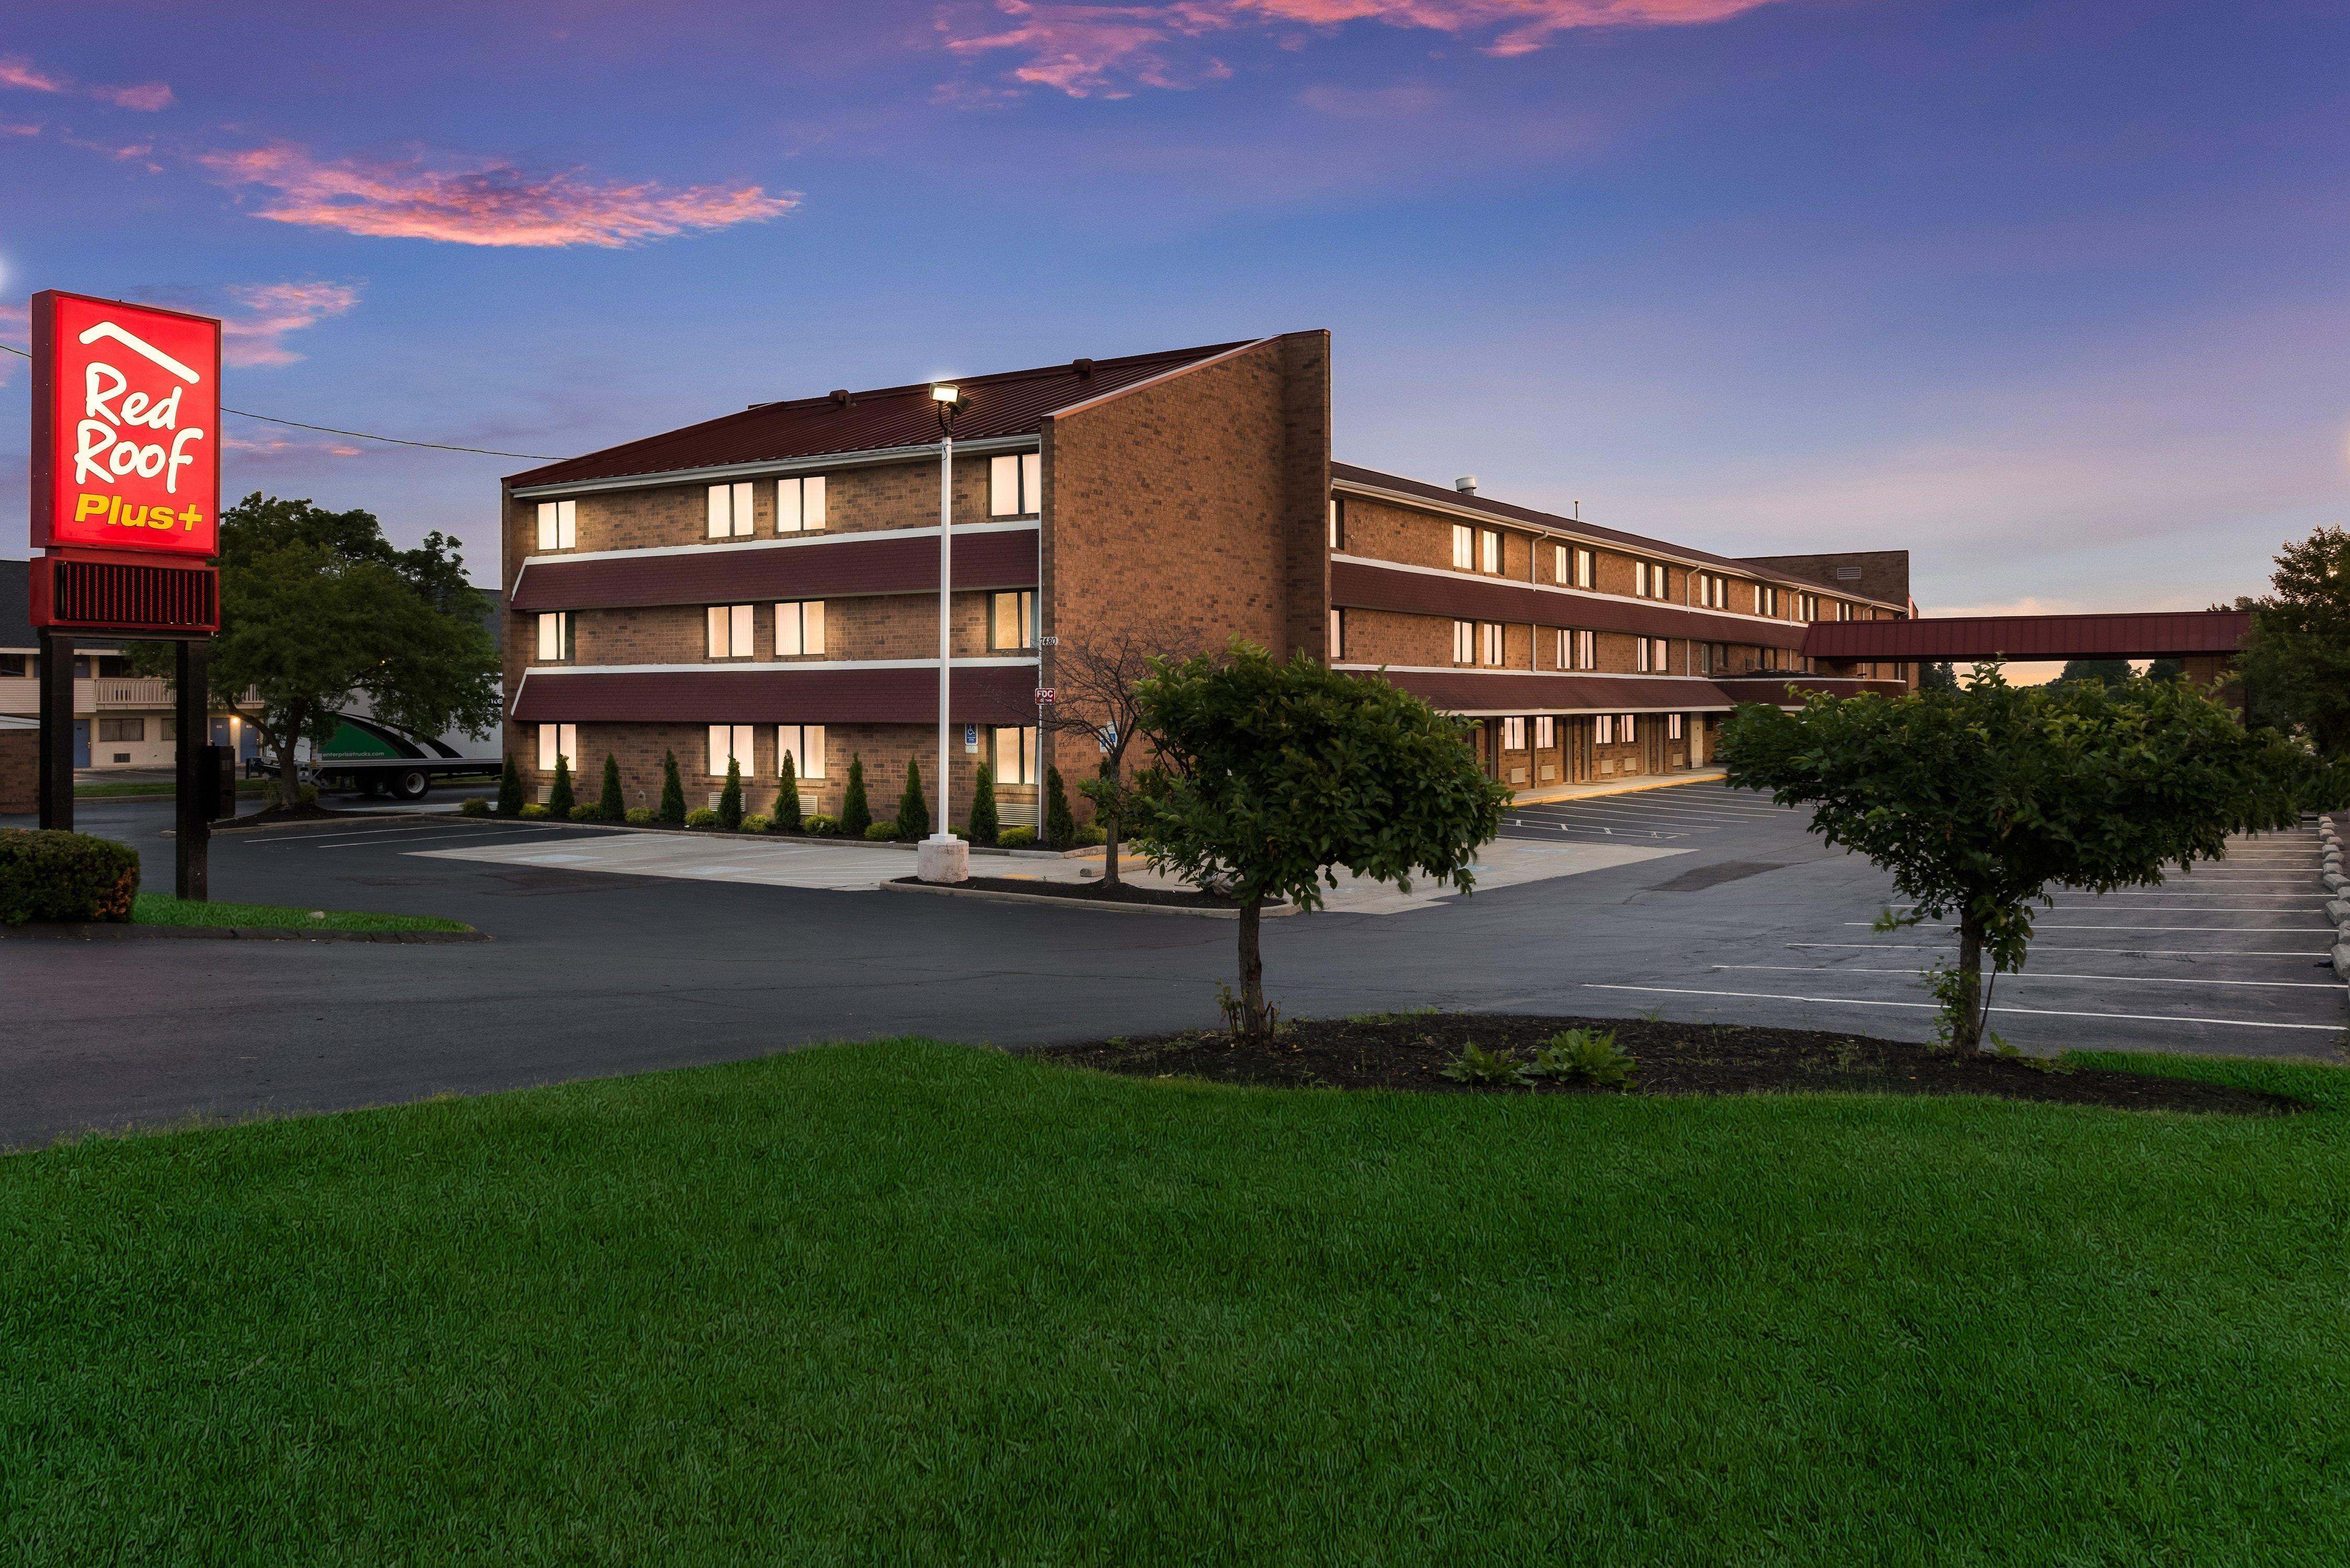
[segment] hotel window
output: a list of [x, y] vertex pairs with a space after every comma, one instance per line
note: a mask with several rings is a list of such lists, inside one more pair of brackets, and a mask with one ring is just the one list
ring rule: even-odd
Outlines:
[[577, 725], [570, 723], [542, 723], [537, 726], [537, 765], [540, 771], [552, 773], [558, 756], [568, 758], [576, 763], [577, 757]]
[[707, 536], [713, 538], [751, 535], [754, 529], [753, 483], [747, 483], [711, 485], [707, 492]]
[[1345, 658], [1344, 612], [1342, 608], [1333, 608], [1329, 611], [1328, 630], [1328, 657], [1334, 660]]
[[730, 761], [736, 764], [744, 777], [753, 774], [753, 726], [745, 724], [737, 725], [713, 724], [708, 727], [708, 772], [712, 777], [723, 777], [727, 773]]
[[1775, 618], [1779, 613], [1779, 591], [1774, 586], [1758, 585], [1754, 588], [1755, 614]]
[[567, 661], [575, 657], [574, 637], [576, 618], [569, 612], [548, 612], [537, 616], [537, 659], [546, 661]]
[[1034, 623], [1035, 590], [999, 591], [992, 595], [990, 620], [990, 647], [997, 650], [1020, 650], [1035, 647]]
[[1534, 719], [1534, 747], [1538, 750], [1553, 749], [1555, 743], [1555, 720], [1551, 716], [1539, 716]]
[[542, 502], [537, 506], [537, 548], [542, 551], [576, 548], [577, 543], [576, 501], [566, 500], [557, 502]]
[[1854, 619], [1854, 607], [1849, 601], [1835, 600], [1835, 619], [1841, 622], [1848, 622]]
[[1328, 503], [1327, 537], [1329, 548], [1334, 551], [1343, 551], [1345, 547], [1345, 535], [1343, 501], [1334, 498]]
[[1498, 530], [1486, 529], [1480, 531], [1480, 570], [1488, 574], [1500, 574], [1503, 569], [1502, 535]]
[[1636, 671], [1664, 673], [1669, 671], [1669, 648], [1668, 639], [1636, 639]]
[[1485, 665], [1498, 667], [1503, 663], [1503, 627], [1502, 623], [1480, 623], [1480, 662]]
[[1636, 717], [1630, 713], [1618, 716], [1618, 728], [1619, 743], [1633, 744], [1637, 740]]
[[1819, 619], [1819, 597], [1809, 593], [1799, 593], [1795, 596], [1796, 603], [1796, 619], [1811, 621]]
[[[778, 658], [820, 656], [826, 652], [825, 600], [779, 602], [775, 606], [775, 653]], [[746, 656], [750, 649], [747, 643], [743, 646]]]
[[713, 659], [746, 659], [754, 656], [754, 605], [710, 606], [706, 612], [708, 657]]
[[1596, 585], [1596, 555], [1591, 549], [1576, 547], [1570, 552], [1572, 575], [1569, 586], [1588, 590]]
[[1696, 579], [1698, 602], [1700, 606], [1726, 610], [1729, 583], [1728, 577], [1716, 574], [1699, 574]]
[[144, 740], [144, 717], [124, 717], [120, 718], [99, 718], [99, 739], [103, 742], [140, 742]]
[[990, 464], [989, 511], [991, 517], [1003, 518], [1039, 515], [1041, 509], [1041, 452], [994, 456]]
[[1611, 745], [1615, 743], [1615, 716], [1607, 714], [1600, 714], [1595, 718], [1595, 743], [1598, 745]]
[[1661, 563], [1635, 562], [1635, 593], [1637, 597], [1661, 599], [1669, 598], [1669, 569]]
[[1035, 784], [1038, 779], [1036, 732], [1033, 727], [999, 727], [993, 730], [994, 782], [1000, 784]]
[[1506, 751], [1519, 751], [1526, 749], [1526, 720], [1523, 717], [1508, 717], [1502, 720], [1503, 734], [1502, 748]]
[[1475, 660], [1475, 623], [1466, 620], [1454, 620], [1453, 625], [1453, 658], [1456, 664], [1472, 664]]
[[780, 778], [784, 760], [787, 757], [793, 762], [795, 780], [823, 779], [826, 775], [826, 728], [822, 724], [778, 725], [776, 768]]
[[1676, 713], [1666, 716], [1667, 736], [1668, 740], [1680, 740], [1684, 738], [1683, 715]]
[[1475, 530], [1467, 525], [1456, 524], [1451, 526], [1451, 566], [1455, 570], [1467, 571], [1474, 570]]
[[1556, 633], [1556, 665], [1561, 670], [1596, 670], [1596, 634], [1592, 631], [1560, 628]]
[[28, 678], [32, 675], [33, 655], [16, 653], [13, 654], [0, 654], [0, 677], [14, 678]]
[[781, 479], [777, 483], [776, 532], [780, 534], [822, 531], [827, 527], [827, 479], [822, 474]]

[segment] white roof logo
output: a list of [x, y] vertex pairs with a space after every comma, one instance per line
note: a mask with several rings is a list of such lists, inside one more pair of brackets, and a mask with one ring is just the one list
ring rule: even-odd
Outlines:
[[87, 347], [101, 338], [112, 337], [160, 366], [171, 371], [191, 385], [198, 383], [201, 379], [198, 372], [111, 322], [102, 322], [80, 333], [78, 341]]

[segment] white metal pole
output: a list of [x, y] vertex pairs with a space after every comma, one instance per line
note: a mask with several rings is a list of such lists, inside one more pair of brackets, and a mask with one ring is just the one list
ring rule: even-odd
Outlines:
[[933, 836], [943, 838], [952, 836], [949, 806], [949, 784], [951, 553], [951, 434], [942, 430], [940, 513], [939, 657], [938, 773], [937, 781], [939, 813]]

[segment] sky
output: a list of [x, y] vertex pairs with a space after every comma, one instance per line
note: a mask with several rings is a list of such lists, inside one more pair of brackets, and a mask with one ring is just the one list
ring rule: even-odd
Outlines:
[[[1906, 546], [1923, 611], [2197, 608], [2262, 588], [2277, 547], [2350, 512], [2350, 6], [2321, 0], [1136, 0], [515, 5], [113, 5], [22, 7], [0, 26], [0, 342], [24, 346], [26, 296], [46, 286], [205, 309], [227, 321], [229, 405], [311, 424], [536, 456], [569, 455], [771, 400], [1326, 327], [1334, 333], [1338, 458], [1442, 483], [1475, 472], [1483, 493], [1733, 556]], [[373, 510], [402, 542], [435, 528], [464, 539], [477, 580], [494, 577], [497, 479], [530, 462], [385, 445], [231, 418], [224, 484]], [[26, 365], [0, 355], [0, 555], [25, 555]]]

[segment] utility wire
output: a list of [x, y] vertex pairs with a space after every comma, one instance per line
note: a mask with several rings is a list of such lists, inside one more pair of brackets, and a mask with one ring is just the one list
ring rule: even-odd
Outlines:
[[[540, 461], [557, 461], [545, 454], [532, 454], [409, 440], [327, 427], [224, 407], [223, 412], [297, 429], [417, 448]], [[1, 343], [0, 348], [30, 360], [30, 353]]]

